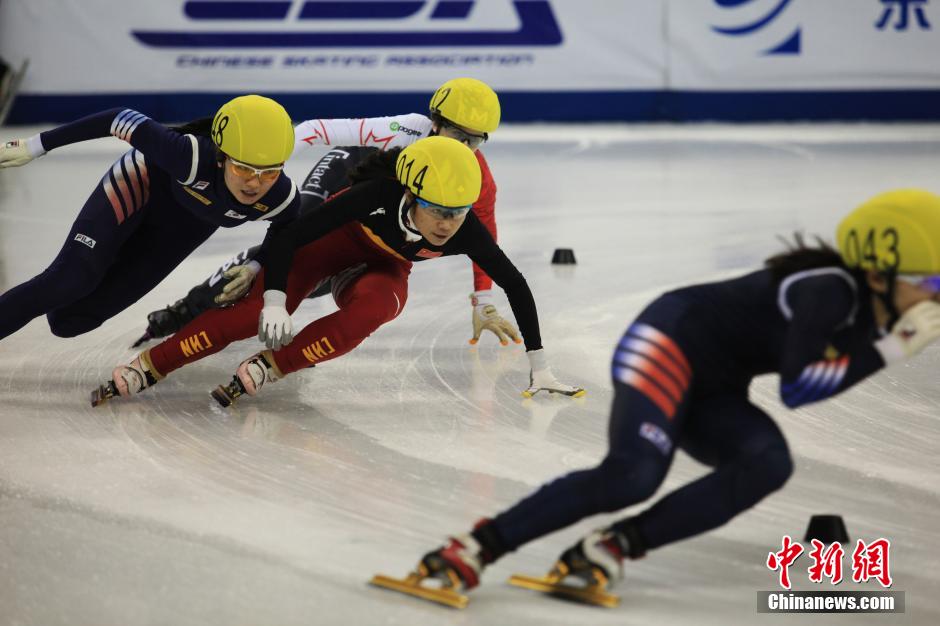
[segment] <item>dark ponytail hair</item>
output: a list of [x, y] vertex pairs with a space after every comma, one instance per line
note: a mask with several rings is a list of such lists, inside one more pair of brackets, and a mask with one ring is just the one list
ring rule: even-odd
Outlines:
[[[196, 136], [201, 136], [212, 139], [212, 124], [215, 117], [203, 117], [185, 123], [180, 125], [169, 127], [173, 130], [181, 134], [188, 134]], [[214, 142], [216, 161], [221, 165], [225, 159], [225, 155]]]
[[380, 178], [396, 178], [396, 162], [402, 148], [394, 148], [386, 151], [378, 150], [367, 157], [350, 171], [348, 177], [351, 185], [368, 180]]
[[211, 138], [211, 133], [213, 117], [205, 117], [190, 121], [180, 125], [169, 127], [173, 130], [181, 134], [189, 134]]
[[814, 237], [815, 245], [808, 245], [802, 233], [796, 232], [792, 242], [781, 239], [788, 249], [765, 260], [765, 267], [771, 270], [775, 281], [779, 282], [791, 274], [805, 270], [823, 267], [837, 267], [850, 271], [838, 251], [819, 237]]

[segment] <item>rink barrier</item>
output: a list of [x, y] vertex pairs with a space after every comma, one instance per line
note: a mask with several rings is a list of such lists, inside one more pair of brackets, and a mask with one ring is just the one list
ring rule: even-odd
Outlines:
[[[509, 122], [656, 122], [883, 121], [940, 121], [940, 89], [910, 90], [766, 91], [639, 91], [537, 92], [501, 91], [502, 119]], [[168, 122], [189, 120], [210, 115], [223, 103], [241, 93], [122, 93], [85, 95], [22, 95], [16, 99], [7, 124], [62, 123], [109, 108], [122, 107], [143, 111], [152, 118]], [[410, 112], [423, 112], [429, 95], [424, 92], [408, 93], [265, 93], [281, 102], [296, 121], [312, 118], [369, 117]]]

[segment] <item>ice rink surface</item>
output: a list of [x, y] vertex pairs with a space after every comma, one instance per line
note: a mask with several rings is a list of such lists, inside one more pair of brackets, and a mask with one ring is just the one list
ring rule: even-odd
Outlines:
[[[484, 148], [499, 187], [497, 214], [501, 244], [528, 279], [538, 302], [545, 348], [560, 380], [587, 388], [587, 398], [519, 397], [529, 374], [522, 346], [500, 348], [491, 336], [470, 348], [470, 264], [463, 257], [416, 264], [406, 311], [345, 357], [276, 383], [231, 410], [220, 409], [207, 393], [259, 347], [248, 340], [176, 373], [139, 397], [91, 409], [88, 393], [135, 353], [127, 347], [144, 328], [146, 313], [180, 297], [230, 255], [262, 238], [260, 224], [219, 232], [149, 295], [93, 333], [71, 340], [54, 338], [40, 318], [0, 344], [0, 625], [419, 625], [836, 624], [940, 624], [940, 387], [936, 383], [940, 349], [932, 348], [913, 362], [881, 374], [836, 399], [791, 412], [776, 399], [776, 376], [757, 380], [751, 394], [780, 423], [794, 454], [797, 471], [786, 487], [716, 532], [654, 551], [645, 560], [627, 563], [620, 609], [582, 607], [506, 586], [510, 573], [540, 574], [579, 536], [612, 517], [594, 518], [525, 546], [488, 569], [467, 610], [455, 611], [366, 586], [373, 573], [403, 575], [450, 533], [463, 532], [481, 516], [495, 514], [550, 478], [597, 462], [603, 456], [611, 389], [608, 365], [615, 341], [644, 304], [669, 287], [745, 272], [782, 247], [775, 237], [799, 230], [831, 237], [840, 216], [871, 195], [890, 188], [920, 186], [939, 191], [940, 126], [675, 127], [613, 126], [503, 128]], [[800, 538], [813, 513], [843, 514], [853, 539], [890, 538], [894, 590], [907, 592], [904, 615], [757, 615], [755, 591], [778, 588], [765, 560], [787, 533]], [[52, 261], [84, 199], [125, 145], [111, 138], [63, 148], [24, 168], [0, 171], [0, 292], [30, 277]], [[680, 453], [660, 494], [707, 471]], [[305, 303], [294, 316], [295, 326], [333, 309], [330, 298]], [[548, 263], [554, 247], [573, 247], [579, 263], [562, 271]], [[797, 589], [809, 589], [805, 555], [790, 570]], [[319, 154], [313, 151], [287, 168], [299, 181]], [[2, 140], [27, 135], [23, 128], [1, 128]], [[880, 590], [847, 581], [838, 590]], [[851, 579], [851, 544], [844, 564]], [[509, 314], [502, 292], [496, 303]]]

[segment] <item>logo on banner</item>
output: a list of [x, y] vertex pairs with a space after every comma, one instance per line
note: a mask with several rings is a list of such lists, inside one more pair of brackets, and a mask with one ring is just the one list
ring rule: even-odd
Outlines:
[[[183, 3], [183, 12], [189, 20], [206, 24], [209, 28], [197, 30], [136, 30], [131, 33], [142, 44], [160, 48], [377, 48], [398, 47], [421, 48], [433, 47], [556, 46], [561, 44], [563, 37], [549, 0], [503, 0], [516, 15], [508, 28], [476, 27], [470, 19], [474, 6], [485, 4], [476, 0], [272, 0], [268, 1], [188, 0]], [[338, 28], [335, 21], [362, 23], [362, 28]]]
[[[712, 30], [722, 35], [732, 37], [743, 37], [759, 32], [777, 20], [791, 2], [791, 0], [775, 0], [775, 4], [769, 7], [768, 11], [756, 19], [750, 18], [745, 22], [732, 26], [718, 26], [712, 25]], [[798, 55], [801, 51], [801, 27], [797, 26], [794, 30], [781, 41], [770, 48], [763, 51], [763, 55]], [[767, 4], [766, 0], [713, 0], [718, 7], [729, 11]], [[753, 10], [749, 10], [747, 14], [753, 14]]]
[[892, 17], [896, 18], [892, 25], [895, 31], [907, 31], [910, 25], [912, 16], [921, 30], [930, 30], [931, 26], [926, 17], [924, 7], [930, 0], [880, 0], [884, 8], [879, 20], [875, 23], [875, 27], [880, 30], [887, 28]]

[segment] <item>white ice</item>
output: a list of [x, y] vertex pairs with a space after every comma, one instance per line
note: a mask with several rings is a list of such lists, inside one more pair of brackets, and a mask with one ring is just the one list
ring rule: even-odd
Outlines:
[[[756, 381], [752, 396], [778, 420], [794, 453], [797, 471], [785, 488], [715, 532], [652, 552], [645, 560], [627, 563], [620, 609], [583, 608], [505, 585], [511, 572], [542, 573], [579, 535], [613, 517], [593, 518], [525, 546], [488, 569], [467, 610], [458, 612], [366, 586], [373, 573], [404, 575], [424, 552], [483, 516], [495, 514], [549, 479], [596, 462], [604, 455], [610, 392], [608, 364], [614, 343], [642, 306], [668, 287], [727, 276], [756, 267], [780, 246], [775, 237], [799, 230], [831, 237], [839, 217], [869, 196], [890, 188], [920, 186], [938, 191], [940, 126], [600, 126], [503, 128], [485, 148], [499, 187], [497, 214], [501, 244], [528, 279], [539, 305], [545, 348], [560, 380], [588, 388], [587, 398], [519, 397], [528, 380], [523, 348], [502, 348], [489, 336], [476, 348], [469, 347], [471, 273], [465, 258], [434, 260], [415, 266], [407, 310], [350, 354], [264, 389], [263, 395], [222, 411], [207, 394], [259, 345], [247, 340], [181, 371], [135, 399], [90, 408], [88, 393], [134, 354], [127, 348], [144, 327], [146, 313], [177, 299], [235, 251], [261, 240], [261, 225], [220, 231], [148, 296], [94, 332], [69, 340], [55, 338], [40, 318], [0, 344], [0, 623], [13, 625], [454, 624], [573, 624], [940, 623], [940, 387], [935, 383], [940, 350], [933, 349], [837, 398], [791, 413], [778, 402], [774, 376]], [[890, 538], [894, 590], [906, 591], [905, 615], [757, 615], [755, 591], [776, 589], [776, 576], [764, 564], [785, 533], [801, 539], [811, 513], [843, 514], [852, 538]], [[124, 145], [110, 138], [58, 150], [27, 167], [0, 172], [0, 292], [31, 277], [51, 262], [86, 196]], [[660, 494], [707, 471], [680, 453]], [[332, 309], [328, 298], [306, 303], [294, 317], [298, 326]], [[579, 264], [563, 271], [548, 263], [554, 247], [573, 247]], [[805, 555], [790, 569], [797, 589], [808, 589]], [[312, 153], [287, 168], [299, 180], [318, 156]], [[3, 141], [36, 130], [3, 127]], [[847, 581], [838, 590], [879, 590]]]

